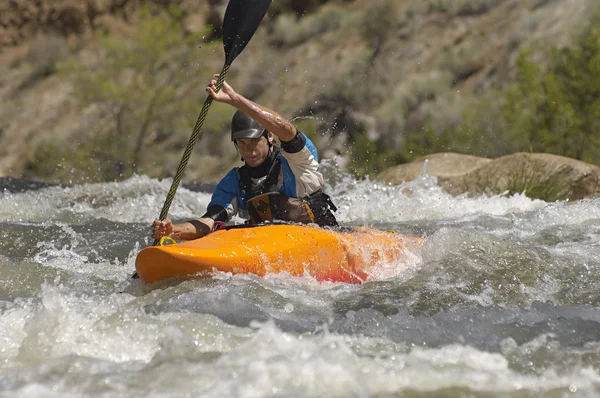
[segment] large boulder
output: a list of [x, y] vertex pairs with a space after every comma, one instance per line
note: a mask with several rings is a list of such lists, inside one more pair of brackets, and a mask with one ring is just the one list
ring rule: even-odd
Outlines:
[[460, 176], [477, 168], [491, 161], [490, 159], [474, 156], [455, 153], [436, 153], [421, 157], [409, 163], [398, 165], [387, 169], [378, 175], [377, 179], [388, 183], [395, 184], [414, 180], [425, 174], [438, 177], [445, 177]]
[[441, 178], [438, 181], [445, 190], [452, 194], [467, 193], [471, 196], [482, 194], [519, 193], [524, 192], [528, 197], [537, 198], [549, 201], [570, 199], [574, 200], [600, 196], [600, 168], [596, 166], [577, 160], [561, 156], [542, 153], [517, 153], [495, 159], [484, 165], [461, 176]]
[[512, 194], [524, 192], [528, 197], [542, 199], [547, 201], [562, 200], [574, 200], [600, 196], [600, 168], [581, 161], [556, 155], [540, 153], [517, 153], [492, 160], [456, 154], [434, 154], [404, 165], [396, 166], [381, 173], [378, 179], [392, 183], [398, 183], [417, 178], [421, 175], [425, 158], [429, 160], [427, 170], [428, 175], [437, 176], [439, 185], [450, 194], [457, 195], [467, 193], [470, 197], [484, 194], [493, 195], [504, 193]]

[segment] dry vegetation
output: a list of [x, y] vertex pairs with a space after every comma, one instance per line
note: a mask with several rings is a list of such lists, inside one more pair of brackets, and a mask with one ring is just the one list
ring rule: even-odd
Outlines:
[[[374, 173], [389, 165], [436, 151], [453, 151], [495, 157], [516, 151], [545, 150], [561, 154], [551, 132], [568, 122], [582, 129], [590, 148], [597, 139], [599, 118], [582, 125], [569, 88], [550, 75], [540, 81], [523, 81], [533, 63], [543, 65], [539, 73], [560, 73], [559, 56], [552, 48], [581, 48], [582, 31], [589, 37], [594, 0], [360, 0], [316, 1], [274, 3], [269, 15], [244, 53], [240, 56], [229, 73], [229, 81], [244, 94], [294, 119], [320, 145], [323, 153], [342, 153], [358, 175]], [[219, 20], [224, 5], [216, 0], [199, 12], [193, 1], [149, 2], [140, 9], [140, 1], [114, 2], [115, 10], [99, 11], [81, 29], [25, 31], [18, 35], [20, 46], [5, 47], [5, 56], [1, 57], [0, 98], [5, 105], [0, 113], [0, 143], [4, 144], [4, 156], [0, 164], [5, 174], [52, 180], [119, 179], [136, 172], [158, 177], [173, 173], [205, 95], [203, 88], [210, 76], [219, 70], [223, 60], [218, 27], [209, 24]], [[216, 180], [238, 159], [225, 133], [232, 109], [214, 105], [205, 125], [205, 130], [186, 175], [187, 180]], [[559, 100], [569, 119], [553, 120], [541, 138], [530, 132], [542, 122], [518, 118], [524, 105], [515, 100], [527, 90], [527, 83], [538, 90], [532, 92]], [[593, 88], [594, 61], [587, 64], [582, 57], [580, 79]], [[578, 152], [584, 160], [599, 162], [597, 154]], [[528, 112], [540, 113], [545, 105], [539, 100]], [[78, 21], [76, 10], [70, 9], [70, 21]], [[577, 157], [576, 151], [563, 154]]]

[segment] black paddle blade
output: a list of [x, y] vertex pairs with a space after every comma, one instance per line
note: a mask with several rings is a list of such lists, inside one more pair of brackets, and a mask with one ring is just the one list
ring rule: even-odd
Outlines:
[[259, 26], [271, 3], [271, 0], [230, 0], [225, 13], [223, 25], [223, 40], [227, 65], [230, 65], [233, 61], [242, 51], [248, 43]]

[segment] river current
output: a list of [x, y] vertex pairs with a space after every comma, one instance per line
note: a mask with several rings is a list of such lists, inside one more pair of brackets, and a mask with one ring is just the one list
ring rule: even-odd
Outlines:
[[[167, 281], [152, 285], [131, 279], [137, 252], [150, 243], [150, 224], [158, 215], [171, 181], [137, 176], [123, 182], [45, 187], [24, 185], [21, 189], [5, 189], [0, 198], [0, 397], [526, 397], [592, 397], [600, 395], [600, 199], [548, 203], [519, 194], [488, 197], [453, 197], [440, 190], [434, 177], [427, 176], [396, 187], [335, 173], [331, 165], [327, 174], [328, 190], [339, 209], [336, 215], [343, 225], [383, 228], [425, 238], [425, 245], [401, 264], [385, 264], [373, 270], [365, 284], [320, 283], [309, 276], [295, 277], [285, 274], [271, 274], [263, 277], [217, 273], [193, 280]], [[180, 187], [169, 215], [179, 221], [203, 214], [210, 199], [210, 189], [198, 192]]]

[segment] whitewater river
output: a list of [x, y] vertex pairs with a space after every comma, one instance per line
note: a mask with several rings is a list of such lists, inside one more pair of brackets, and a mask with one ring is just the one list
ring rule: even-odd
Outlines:
[[[149, 285], [130, 279], [138, 250], [150, 244], [150, 224], [159, 212], [171, 182], [139, 176], [123, 182], [5, 191], [0, 196], [0, 397], [444, 397], [600, 397], [600, 200], [547, 203], [520, 195], [470, 198], [448, 196], [429, 177], [394, 187], [341, 175], [328, 175], [329, 190], [339, 207], [338, 218], [345, 225], [378, 227], [426, 237], [425, 245], [402, 263], [385, 265], [373, 270], [367, 284], [319, 283], [310, 277], [234, 275], [219, 273], [196, 280]], [[179, 189], [170, 216], [180, 220], [203, 214], [211, 193]]]

